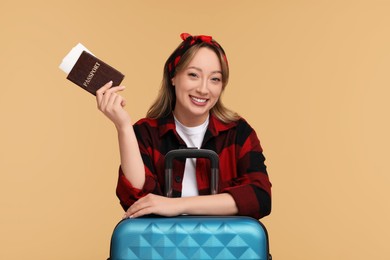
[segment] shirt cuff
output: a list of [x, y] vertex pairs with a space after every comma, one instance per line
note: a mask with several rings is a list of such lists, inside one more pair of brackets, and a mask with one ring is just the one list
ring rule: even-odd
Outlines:
[[243, 185], [241, 186], [240, 186], [229, 188], [223, 191], [228, 193], [232, 196], [235, 201], [236, 205], [238, 209], [238, 215], [247, 216], [249, 216], [258, 219], [261, 217], [256, 195], [252, 188], [248, 185]]

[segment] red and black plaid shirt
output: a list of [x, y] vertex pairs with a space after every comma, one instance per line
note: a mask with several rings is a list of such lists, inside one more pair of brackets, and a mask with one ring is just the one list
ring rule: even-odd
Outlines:
[[[201, 148], [214, 150], [220, 156], [220, 164], [219, 193], [227, 192], [234, 198], [240, 215], [250, 216], [258, 219], [269, 214], [271, 210], [271, 184], [269, 180], [259, 140], [255, 132], [249, 124], [243, 119], [227, 124], [222, 122], [212, 115], [210, 115], [209, 125], [204, 137], [203, 143]], [[159, 119], [142, 119], [136, 123], [134, 127], [143, 161], [145, 166], [146, 176], [144, 187], [140, 189], [134, 188], [124, 175], [120, 167], [117, 188], [116, 192], [121, 204], [125, 210], [137, 200], [149, 193], [164, 195], [164, 163], [165, 155], [169, 150], [185, 148], [186, 144], [179, 136], [176, 131], [173, 115], [168, 117]], [[200, 195], [210, 194], [210, 162], [206, 159], [198, 158], [196, 162], [196, 174], [198, 189]], [[173, 169], [173, 197], [180, 197], [185, 164], [185, 160], [174, 160]]]

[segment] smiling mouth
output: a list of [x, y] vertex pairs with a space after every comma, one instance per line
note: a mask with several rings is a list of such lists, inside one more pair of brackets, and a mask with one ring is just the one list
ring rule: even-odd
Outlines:
[[206, 103], [208, 99], [204, 99], [195, 97], [194, 96], [190, 96], [190, 98], [194, 101], [198, 103]]

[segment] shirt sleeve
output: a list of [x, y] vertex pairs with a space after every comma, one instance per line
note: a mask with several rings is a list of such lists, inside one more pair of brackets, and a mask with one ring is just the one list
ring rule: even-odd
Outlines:
[[230, 187], [224, 189], [223, 192], [229, 193], [234, 199], [238, 208], [238, 214], [241, 215], [250, 216], [259, 219], [271, 213], [271, 184], [269, 180], [262, 148], [259, 140], [254, 130], [244, 121], [243, 121], [238, 124], [237, 131], [237, 138], [236, 143], [238, 151], [237, 156], [237, 177], [233, 179]]
[[121, 205], [125, 211], [135, 202], [142, 197], [150, 193], [161, 194], [160, 188], [155, 174], [155, 170], [153, 164], [151, 143], [149, 138], [147, 138], [148, 135], [144, 128], [137, 125], [135, 125], [134, 128], [136, 134], [139, 147], [144, 165], [145, 171], [145, 181], [144, 185], [142, 189], [135, 188], [125, 176], [123, 172], [121, 167], [119, 167], [119, 173], [117, 185], [116, 190], [117, 197], [119, 198]]

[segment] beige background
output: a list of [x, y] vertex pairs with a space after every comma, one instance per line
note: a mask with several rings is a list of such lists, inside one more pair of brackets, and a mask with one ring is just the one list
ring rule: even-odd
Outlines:
[[178, 44], [180, 32], [212, 35], [225, 47], [231, 66], [231, 81], [224, 96], [225, 103], [245, 117], [257, 131], [264, 149], [273, 186], [273, 213], [263, 221], [269, 229], [271, 249], [275, 259], [390, 259], [389, 191], [390, 175], [389, 153], [390, 67], [390, 2], [377, 0], [291, 1], [134, 1], [21, 1], [1, 0], [0, 5], [0, 71], [1, 75], [0, 108], [1, 117], [0, 154], [0, 259], [107, 259], [109, 252], [109, 243], [112, 230], [123, 214], [115, 194], [115, 189], [119, 160], [114, 126], [96, 108], [94, 97], [67, 81], [58, 66], [65, 54], [80, 41], [98, 56], [126, 74], [125, 84], [128, 88], [123, 94], [128, 101], [127, 108], [134, 120], [142, 118], [157, 93], [165, 60]]

